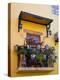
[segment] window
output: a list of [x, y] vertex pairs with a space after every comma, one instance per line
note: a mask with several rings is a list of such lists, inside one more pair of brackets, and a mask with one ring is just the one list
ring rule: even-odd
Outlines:
[[40, 35], [38, 35], [27, 33], [27, 38], [26, 36], [27, 42], [27, 44], [36, 44], [40, 43]]

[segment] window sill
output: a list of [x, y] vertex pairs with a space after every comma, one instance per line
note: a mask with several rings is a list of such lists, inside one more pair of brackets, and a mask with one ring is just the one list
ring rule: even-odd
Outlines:
[[50, 71], [54, 70], [54, 67], [45, 67], [47, 68], [44, 67], [40, 68], [39, 66], [38, 68], [30, 67], [26, 68], [28, 67], [23, 68], [25, 67], [21, 67], [16, 70], [18, 71], [37, 71], [35, 70], [40, 71]]

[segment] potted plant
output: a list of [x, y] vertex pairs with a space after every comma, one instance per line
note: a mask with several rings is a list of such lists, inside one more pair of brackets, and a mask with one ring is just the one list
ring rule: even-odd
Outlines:
[[26, 66], [26, 61], [25, 56], [27, 53], [27, 47], [26, 46], [22, 46], [16, 45], [15, 48], [16, 53], [17, 51], [18, 60], [18, 64], [21, 68], [21, 66]]
[[56, 42], [57, 44], [59, 40], [58, 37], [58, 33], [57, 31], [54, 35], [55, 44], [56, 46]]
[[48, 57], [46, 57], [46, 61], [48, 61], [48, 67], [53, 67], [54, 63], [55, 62], [56, 62], [57, 55], [56, 57], [55, 54], [55, 48], [53, 47], [49, 47], [49, 48], [44, 50], [44, 54]]

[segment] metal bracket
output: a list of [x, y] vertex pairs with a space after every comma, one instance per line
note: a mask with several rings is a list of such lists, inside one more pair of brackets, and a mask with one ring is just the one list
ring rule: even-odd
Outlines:
[[49, 28], [46, 24], [46, 30], [47, 36], [48, 38], [48, 33], [51, 25], [49, 23]]
[[21, 16], [19, 16], [18, 21], [18, 32], [19, 32], [21, 28], [22, 30], [21, 18]]

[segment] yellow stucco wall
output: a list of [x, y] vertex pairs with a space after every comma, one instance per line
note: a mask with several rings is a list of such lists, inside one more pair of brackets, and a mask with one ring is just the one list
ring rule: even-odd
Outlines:
[[[23, 45], [24, 41], [24, 36], [25, 38], [26, 34], [23, 30], [23, 29], [34, 30], [32, 31], [42, 32], [45, 37], [46, 33], [46, 29], [45, 26], [44, 26], [37, 24], [25, 21], [22, 21], [23, 27], [23, 28], [19, 33], [18, 30], [18, 16], [20, 12], [18, 10], [16, 13], [17, 7], [14, 7], [14, 9], [12, 4], [11, 6], [11, 34], [10, 32], [11, 36], [11, 76], [21, 76], [28, 75], [26, 76], [33, 75], [44, 75], [48, 74], [46, 75], [51, 74], [57, 74], [58, 72], [58, 63], [54, 65], [54, 70], [52, 71], [40, 72], [42, 71], [23, 71], [17, 72], [17, 55], [15, 51], [14, 53], [14, 47], [16, 44]], [[54, 41], [52, 37], [48, 37], [48, 39], [46, 36], [45, 41], [45, 43], [49, 43], [48, 44], [53, 46], [57, 49], [56, 50], [58, 49], [58, 44], [56, 47]], [[15, 12], [14, 10], [15, 8]], [[58, 53], [57, 54], [58, 56]], [[58, 61], [57, 60], [57, 62], [58, 62]]]

